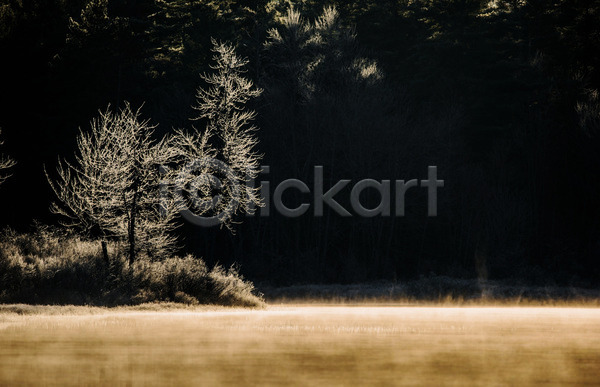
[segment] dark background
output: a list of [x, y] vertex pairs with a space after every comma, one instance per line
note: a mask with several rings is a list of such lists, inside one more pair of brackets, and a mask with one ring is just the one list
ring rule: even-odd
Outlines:
[[[438, 217], [428, 218], [424, 188], [408, 191], [406, 217], [342, 218], [328, 208], [320, 219], [308, 214], [291, 220], [281, 217], [271, 207], [271, 218], [243, 218], [234, 235], [225, 229], [205, 229], [186, 224], [181, 229], [182, 245], [211, 263], [241, 263], [243, 274], [251, 280], [278, 285], [294, 283], [343, 283], [384, 279], [410, 279], [433, 274], [465, 278], [480, 276], [531, 283], [595, 286], [600, 278], [600, 202], [598, 198], [600, 159], [600, 69], [600, 1], [500, 1], [449, 0], [383, 1], [293, 1], [305, 20], [312, 22], [327, 5], [336, 5], [341, 18], [324, 43], [316, 47], [292, 46], [264, 48], [269, 28], [280, 27], [289, 3], [277, 1], [31, 0], [0, 0], [0, 125], [5, 143], [1, 150], [18, 161], [12, 176], [0, 189], [2, 224], [26, 231], [35, 219], [55, 225], [57, 219], [47, 210], [52, 197], [42, 169], [54, 170], [58, 155], [71, 156], [79, 126], [85, 130], [99, 109], [129, 101], [155, 123], [159, 136], [177, 128], [191, 128], [195, 90], [202, 85], [199, 73], [210, 70], [211, 37], [236, 43], [239, 53], [250, 60], [247, 76], [266, 92], [254, 104], [265, 165], [271, 165], [271, 188], [286, 178], [300, 178], [312, 187], [314, 165], [324, 165], [326, 190], [339, 179], [426, 179], [428, 165], [438, 165], [438, 176], [447, 183], [439, 192]], [[357, 77], [357, 59], [376, 60], [383, 78], [371, 81]], [[291, 193], [283, 198], [290, 207], [311, 196]], [[378, 203], [377, 193], [366, 191], [363, 203]], [[335, 197], [348, 208], [348, 187]], [[348, 27], [354, 27], [355, 40], [345, 38]], [[312, 71], [306, 65], [320, 59]]]

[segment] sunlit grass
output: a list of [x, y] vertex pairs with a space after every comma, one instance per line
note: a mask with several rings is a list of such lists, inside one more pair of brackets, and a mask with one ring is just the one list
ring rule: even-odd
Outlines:
[[213, 307], [187, 307], [170, 304], [163, 311], [157, 306], [116, 309], [92, 308], [67, 311], [70, 315], [50, 315], [54, 311], [40, 309], [33, 313], [20, 315], [5, 308], [0, 313], [0, 385], [37, 383], [50, 384], [155, 384], [236, 385], [245, 384], [276, 385], [455, 384], [494, 384], [517, 385], [542, 383], [563, 384], [597, 383], [600, 378], [600, 309], [575, 307], [469, 307], [309, 306], [273, 306], [260, 310]]

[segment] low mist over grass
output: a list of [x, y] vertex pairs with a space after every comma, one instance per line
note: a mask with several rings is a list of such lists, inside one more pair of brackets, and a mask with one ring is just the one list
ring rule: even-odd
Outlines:
[[458, 279], [442, 276], [431, 276], [416, 280], [401, 282], [378, 282], [346, 285], [340, 284], [319, 285], [311, 284], [282, 287], [258, 286], [269, 303], [347, 303], [351, 304], [362, 303], [398, 303], [414, 305], [515, 305], [590, 306], [600, 306], [600, 291], [596, 289], [588, 289], [573, 287], [549, 286], [534, 286], [515, 282], [485, 281], [474, 279]]
[[209, 269], [202, 259], [189, 255], [185, 257], [171, 257], [160, 260], [153, 260], [149, 257], [142, 257], [131, 266], [127, 265], [127, 258], [119, 244], [108, 244], [108, 262], [104, 259], [100, 242], [89, 240], [41, 227], [32, 234], [20, 234], [5, 230], [0, 237], [0, 303], [7, 303], [100, 305], [109, 306], [128, 304], [139, 304], [158, 301], [170, 301], [188, 304], [214, 304], [244, 306], [261, 306], [263, 302], [251, 283], [245, 280], [234, 267], [227, 269], [217, 265]]

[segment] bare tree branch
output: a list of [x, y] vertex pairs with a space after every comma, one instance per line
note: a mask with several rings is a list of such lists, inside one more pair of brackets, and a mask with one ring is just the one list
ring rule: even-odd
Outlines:
[[[7, 174], [6, 171], [16, 165], [16, 161], [9, 157], [4, 155], [0, 155], [0, 185], [6, 181], [10, 176], [13, 176], [11, 174]], [[3, 145], [4, 141], [0, 141], [0, 145]], [[0, 133], [1, 135], [1, 131], [0, 129]]]

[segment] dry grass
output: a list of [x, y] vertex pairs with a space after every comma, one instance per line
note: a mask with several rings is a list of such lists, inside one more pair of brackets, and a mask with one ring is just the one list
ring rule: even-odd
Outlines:
[[340, 284], [320, 285], [311, 284], [282, 287], [263, 286], [259, 288], [269, 303], [301, 304], [343, 304], [347, 305], [362, 304], [374, 305], [379, 304], [425, 305], [432, 306], [571, 306], [600, 307], [600, 289], [591, 289], [569, 286], [538, 286], [497, 281], [482, 281], [475, 279], [459, 279], [442, 276], [432, 276], [404, 282], [379, 282], [344, 285]]
[[70, 311], [70, 315], [51, 315], [53, 311], [37, 311], [32, 314], [20, 315], [4, 307], [0, 314], [0, 385], [33, 383], [55, 385], [115, 384], [224, 385], [364, 385], [371, 384], [468, 385], [594, 384], [600, 380], [600, 308], [558, 307], [461, 307], [289, 306], [272, 306], [264, 310], [255, 310], [213, 307], [188, 307], [164, 312], [122, 308], [113, 309], [89, 308], [90, 313]]
[[[67, 316], [90, 315], [106, 315], [130, 312], [198, 312], [220, 310], [234, 310], [239, 307], [210, 304], [203, 305], [195, 304], [187, 304], [172, 302], [154, 302], [135, 305], [128, 305], [112, 307], [84, 306], [72, 305], [41, 305], [19, 304], [0, 304], [0, 317], [14, 314], [28, 316]], [[263, 309], [265, 305], [260, 305], [255, 308]]]

